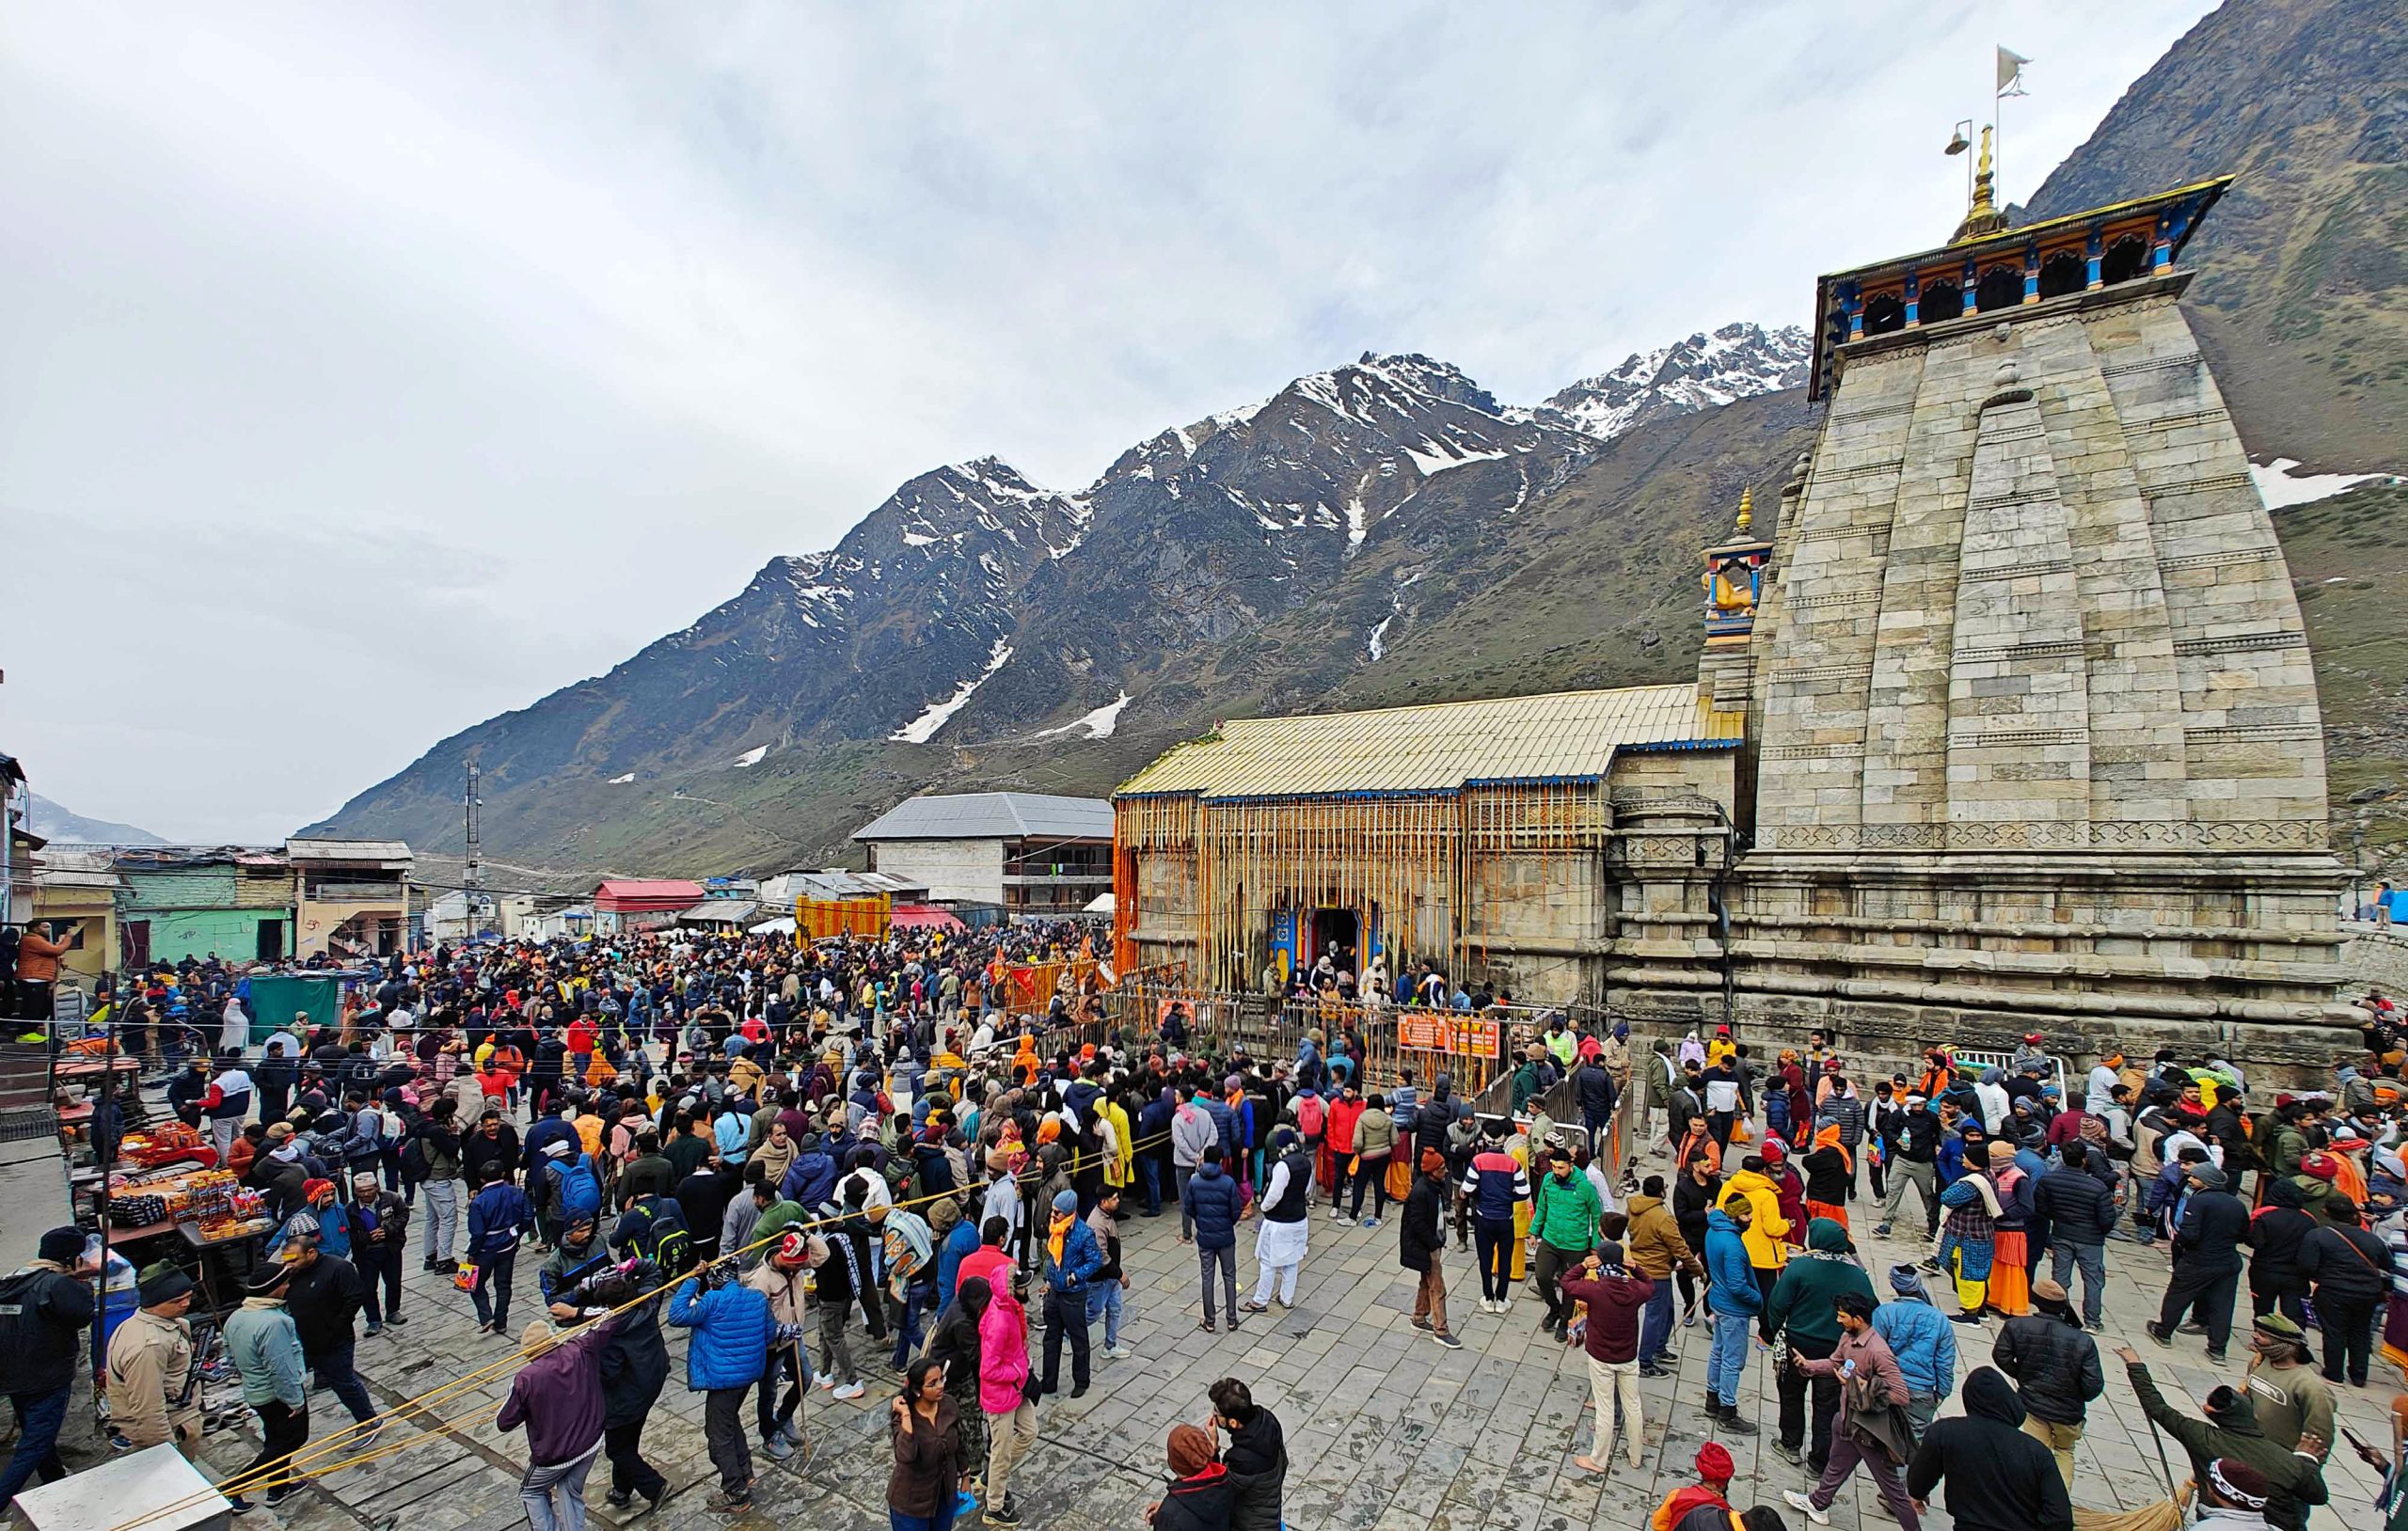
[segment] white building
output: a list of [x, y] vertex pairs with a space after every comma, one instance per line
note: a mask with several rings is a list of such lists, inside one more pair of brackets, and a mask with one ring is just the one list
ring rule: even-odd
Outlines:
[[869, 848], [873, 871], [927, 884], [933, 901], [998, 904], [1011, 916], [1073, 916], [1112, 886], [1113, 810], [1106, 800], [1008, 792], [910, 797], [851, 837]]

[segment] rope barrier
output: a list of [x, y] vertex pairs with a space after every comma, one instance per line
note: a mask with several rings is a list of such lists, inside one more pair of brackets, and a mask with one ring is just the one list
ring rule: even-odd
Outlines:
[[[515, 1351], [483, 1367], [406, 1399], [388, 1410], [344, 1428], [306, 1453], [298, 1451], [276, 1462], [236, 1473], [176, 1502], [156, 1507], [142, 1517], [110, 1525], [105, 1531], [132, 1531], [167, 1515], [245, 1492], [292, 1486], [383, 1459], [447, 1436], [451, 1430], [485, 1413], [483, 1407], [401, 1440], [329, 1464], [300, 1469], [357, 1442], [363, 1434], [412, 1414], [432, 1412], [433, 1406], [515, 1370], [597, 1323], [655, 1301], [716, 1262], [740, 1257], [795, 1232], [806, 1233], [852, 1221], [851, 1214], [786, 1224], [771, 1235], [693, 1265], [647, 1292], [580, 1322], [578, 1329], [555, 1336], [540, 1351]], [[965, 1187], [891, 1203], [894, 1207], [909, 1208], [961, 1195]], [[1131, 1155], [1170, 1142], [1170, 1132], [1131, 1143]], [[1016, 1184], [1033, 1183], [1043, 1172], [1036, 1165], [1013, 1174]]]

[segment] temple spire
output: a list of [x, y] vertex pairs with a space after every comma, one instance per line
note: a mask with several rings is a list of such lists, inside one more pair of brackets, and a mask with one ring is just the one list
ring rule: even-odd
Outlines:
[[1735, 519], [1735, 529], [1744, 533], [1751, 529], [1752, 520], [1751, 510], [1751, 488], [1743, 485], [1742, 497]]

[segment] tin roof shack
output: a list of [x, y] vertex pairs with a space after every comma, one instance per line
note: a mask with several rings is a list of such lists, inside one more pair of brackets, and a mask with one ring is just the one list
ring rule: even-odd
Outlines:
[[1660, 799], [1728, 813], [1742, 718], [1712, 710], [1687, 684], [1551, 694], [1307, 717], [1230, 720], [1210, 736], [1175, 747], [1116, 793], [1115, 953], [1121, 971], [1183, 967], [1188, 982], [1209, 988], [1254, 988], [1271, 965], [1284, 978], [1325, 953], [1357, 971], [1377, 953], [1391, 977], [1427, 963], [1469, 984], [1484, 979], [1518, 1000], [1550, 1002], [1602, 999], [1608, 948], [1627, 897], [1703, 896], [1678, 885], [1704, 878], [1693, 835], [1665, 841], [1692, 864], [1667, 894], [1627, 872], [1657, 844], [1640, 827]]
[[401, 841], [293, 839], [285, 844], [297, 881], [298, 956], [326, 953], [352, 956], [390, 955], [404, 948], [408, 927], [407, 878], [414, 861], [409, 846]]
[[1008, 792], [924, 796], [907, 799], [851, 836], [869, 848], [873, 871], [925, 884], [933, 901], [1000, 905], [1011, 917], [1058, 917], [1077, 914], [1094, 896], [1111, 888], [1112, 805], [1101, 799]]
[[615, 878], [598, 884], [593, 900], [596, 930], [607, 933], [650, 929], [672, 923], [679, 913], [704, 901], [705, 894], [703, 885], [689, 880]]
[[119, 927], [124, 960], [136, 967], [216, 955], [229, 962], [280, 959], [293, 954], [296, 893], [293, 863], [280, 852], [234, 846], [120, 849], [111, 858], [114, 870], [126, 885]]

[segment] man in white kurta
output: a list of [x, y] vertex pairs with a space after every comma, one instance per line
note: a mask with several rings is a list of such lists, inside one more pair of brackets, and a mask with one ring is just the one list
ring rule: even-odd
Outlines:
[[1266, 1311], [1276, 1285], [1279, 1306], [1292, 1309], [1298, 1275], [1307, 1252], [1312, 1198], [1312, 1162], [1293, 1127], [1281, 1126], [1271, 1136], [1272, 1165], [1260, 1197], [1257, 1252], [1259, 1272], [1257, 1289], [1244, 1306], [1250, 1313]]

